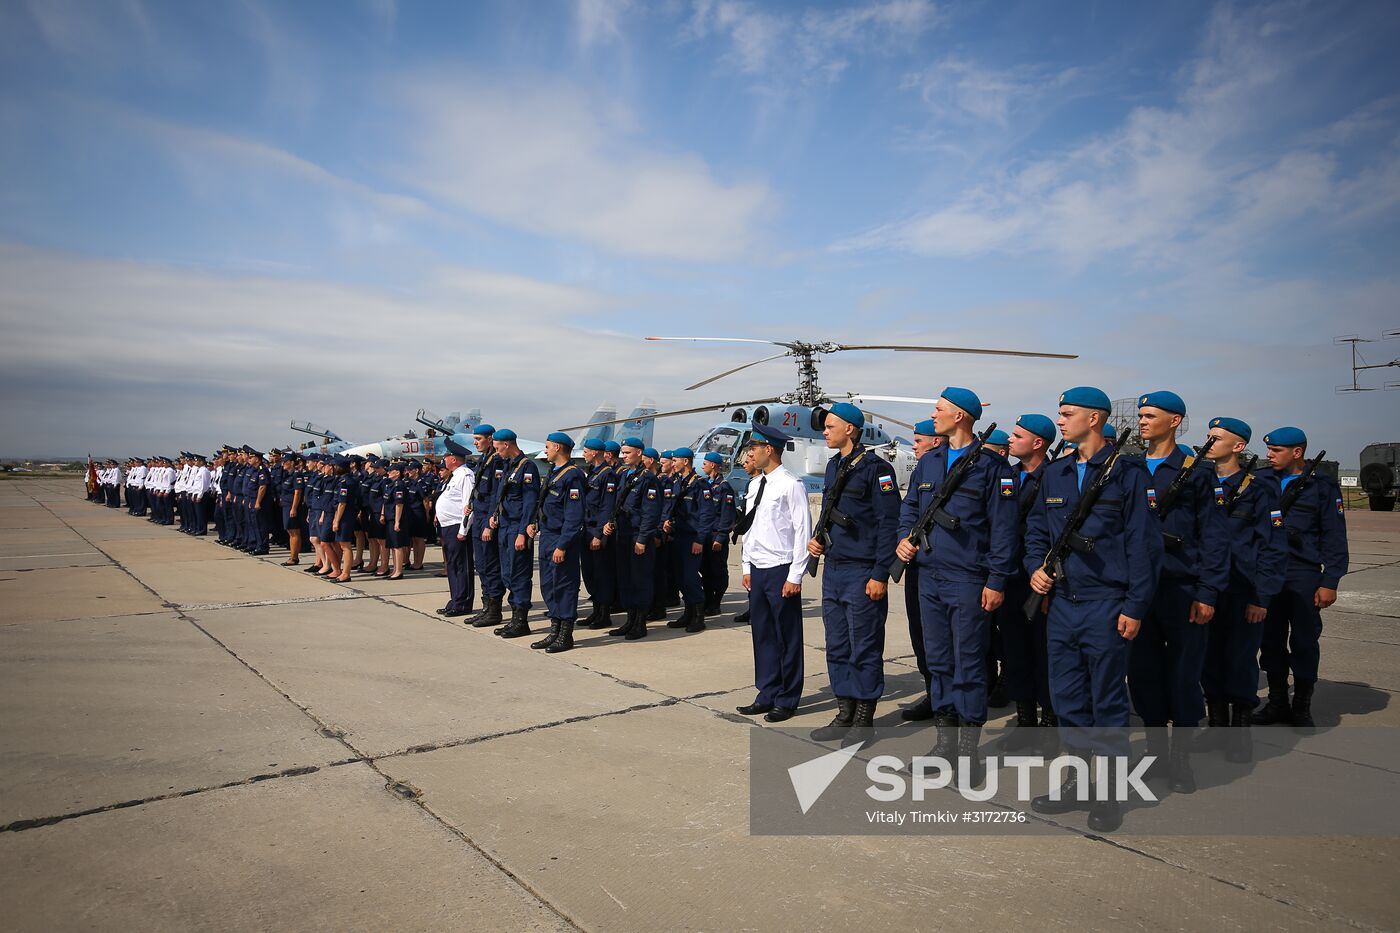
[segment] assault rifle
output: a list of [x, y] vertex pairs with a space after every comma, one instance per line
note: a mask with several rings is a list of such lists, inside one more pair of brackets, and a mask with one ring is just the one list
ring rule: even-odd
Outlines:
[[[960, 525], [960, 519], [946, 511], [946, 505], [970, 472], [980, 455], [980, 451], [996, 427], [994, 421], [980, 435], [976, 435], [969, 447], [946, 473], [938, 490], [913, 526], [907, 538], [918, 550], [924, 548], [935, 525], [951, 532], [957, 530]], [[890, 578], [896, 583], [900, 582], [908, 563], [897, 558], [890, 566]]]

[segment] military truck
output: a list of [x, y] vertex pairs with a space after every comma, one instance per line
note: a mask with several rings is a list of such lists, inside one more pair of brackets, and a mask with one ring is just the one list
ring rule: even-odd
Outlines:
[[1400, 442], [1370, 444], [1360, 453], [1360, 467], [1358, 484], [1368, 497], [1371, 511], [1393, 511], [1400, 486]]

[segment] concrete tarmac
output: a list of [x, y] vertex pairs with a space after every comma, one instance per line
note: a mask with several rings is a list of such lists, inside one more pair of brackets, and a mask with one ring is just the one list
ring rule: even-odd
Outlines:
[[[725, 614], [696, 636], [653, 623], [650, 638], [630, 643], [585, 630], [575, 651], [552, 656], [435, 615], [447, 592], [432, 548], [427, 571], [394, 583], [361, 576], [344, 586], [278, 565], [285, 552], [258, 559], [84, 501], [81, 479], [0, 482], [0, 910], [6, 930], [819, 930], [1080, 928], [1205, 929], [1400, 928], [1400, 839], [1376, 836], [1096, 836], [1073, 814], [1036, 836], [757, 836], [749, 833], [749, 730], [761, 726], [733, 712], [754, 697], [750, 634], [732, 618], [743, 605], [736, 558]], [[1315, 713], [1320, 727], [1400, 726], [1400, 513], [1348, 512], [1353, 568], [1326, 619]], [[900, 706], [922, 690], [908, 641], [901, 592], [892, 586], [886, 653], [887, 693], [876, 723], [896, 726]], [[807, 681], [803, 709], [783, 728], [820, 726], [832, 715], [816, 581], [804, 586]], [[1350, 763], [1397, 780], [1394, 761]], [[546, 628], [538, 597], [533, 627]]]

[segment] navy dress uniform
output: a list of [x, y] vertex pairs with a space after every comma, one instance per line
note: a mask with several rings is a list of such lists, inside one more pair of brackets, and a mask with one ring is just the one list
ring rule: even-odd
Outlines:
[[469, 620], [469, 624], [477, 628], [499, 625], [503, 620], [501, 608], [505, 592], [496, 540], [483, 540], [483, 533], [488, 529], [498, 487], [504, 479], [504, 463], [491, 446], [495, 431], [493, 425], [481, 423], [474, 430], [474, 437], [486, 440], [486, 450], [479, 458], [474, 470], [475, 481], [471, 500], [470, 533], [475, 568], [480, 579], [483, 604], [482, 612]]
[[[1125, 682], [1131, 642], [1118, 631], [1120, 614], [1141, 621], [1149, 609], [1162, 561], [1161, 530], [1146, 508], [1150, 475], [1141, 461], [1119, 456], [1100, 498], [1079, 533], [1095, 544], [1090, 552], [1071, 551], [1052, 590], [1046, 623], [1051, 696], [1067, 747], [1119, 757], [1128, 753], [1129, 698]], [[1027, 518], [1024, 566], [1031, 575], [1042, 568], [1051, 547], [1062, 535], [1084, 489], [1105, 467], [1110, 448], [1106, 445], [1086, 461], [1066, 456], [1047, 463], [1038, 498]], [[1112, 408], [1107, 395], [1097, 388], [1079, 387], [1062, 393], [1059, 404], [1103, 411], [1105, 419]]]
[[[1217, 477], [1214, 493], [1218, 504], [1225, 513], [1229, 535], [1230, 576], [1228, 586], [1217, 602], [1215, 615], [1210, 624], [1206, 659], [1202, 679], [1210, 726], [1233, 726], [1241, 731], [1231, 733], [1227, 755], [1231, 760], [1248, 761], [1252, 756], [1248, 730], [1257, 701], [1259, 672], [1258, 657], [1264, 626], [1260, 618], [1252, 622], [1246, 618], [1251, 606], [1265, 612], [1284, 585], [1288, 556], [1287, 537], [1281, 523], [1275, 524], [1281, 494], [1276, 481], [1268, 469], [1249, 476], [1242, 468], [1230, 475]], [[1233, 434], [1247, 444], [1251, 436], [1250, 426], [1237, 418], [1213, 418], [1209, 427]]]
[[[533, 578], [533, 554], [528, 536], [524, 548], [517, 550], [516, 539], [523, 536], [535, 513], [540, 492], [540, 479], [537, 465], [522, 453], [502, 465], [502, 479], [496, 489], [492, 512], [498, 519], [498, 526], [493, 531], [502, 578], [507, 590], [513, 618], [498, 633], [506, 637], [519, 637], [529, 633], [527, 616], [532, 604]], [[516, 441], [516, 433], [509, 429], [500, 429], [493, 434], [496, 442]]]
[[[590, 596], [591, 612], [584, 623], [590, 628], [608, 628], [615, 598], [615, 560], [612, 547], [612, 537], [603, 534], [603, 527], [611, 516], [617, 497], [618, 482], [616, 470], [601, 458], [586, 470], [585, 521], [585, 546], [581, 556], [582, 578]], [[590, 437], [583, 443], [586, 449], [602, 452], [606, 451], [606, 442]]]
[[[538, 537], [541, 593], [551, 622], [550, 634], [530, 646], [554, 653], [570, 650], [574, 646], [573, 633], [576, 620], [581, 576], [580, 560], [584, 547], [587, 478], [579, 466], [567, 462], [551, 468], [541, 493], [536, 531]], [[546, 439], [572, 451], [573, 439], [564, 432], [552, 432]]]
[[[980, 727], [986, 722], [990, 684], [986, 662], [991, 628], [991, 613], [983, 609], [983, 588], [1004, 594], [1015, 566], [1018, 525], [1013, 472], [1004, 457], [984, 446], [958, 488], [949, 496], [944, 510], [957, 521], [954, 530], [935, 524], [918, 559], [920, 614], [926, 659], [930, 674], [927, 687], [940, 741], [933, 754], [950, 760], [961, 738], [964, 753], [975, 754]], [[899, 514], [899, 539], [904, 540], [934, 498], [939, 496], [947, 475], [968, 447], [955, 449], [946, 443], [920, 458], [914, 470]], [[950, 386], [941, 398], [970, 415], [975, 424], [983, 408], [973, 392]]]
[[[833, 525], [824, 555], [822, 602], [827, 662], [832, 690], [838, 701], [838, 715], [827, 728], [871, 727], [876, 704], [884, 691], [883, 654], [888, 597], [873, 599], [866, 593], [869, 582], [886, 583], [895, 554], [901, 499], [892, 466], [857, 442], [848, 455], [834, 455], [826, 466], [823, 504], [825, 510], [839, 472], [849, 464], [850, 473], [838, 506], [849, 520]], [[830, 413], [860, 429], [864, 427], [864, 415], [850, 403], [835, 403]]]
[[[1284, 501], [1274, 521], [1281, 521], [1287, 537], [1289, 555], [1284, 588], [1268, 607], [1259, 661], [1268, 679], [1269, 699], [1254, 717], [1259, 724], [1291, 723], [1296, 726], [1312, 727], [1311, 701], [1319, 669], [1322, 622], [1318, 605], [1319, 590], [1336, 590], [1350, 563], [1342, 494], [1335, 480], [1314, 471], [1295, 495], [1290, 496], [1290, 485], [1303, 481], [1300, 474], [1274, 472]], [[1270, 447], [1307, 447], [1306, 434], [1294, 426], [1272, 430], [1263, 440]], [[1291, 706], [1288, 700], [1288, 673], [1292, 672], [1294, 693]]]
[[[1217, 505], [1213, 469], [1195, 469], [1166, 514], [1162, 496], [1195, 459], [1176, 443], [1168, 457], [1144, 459], [1150, 478], [1145, 494], [1148, 512], [1157, 521], [1163, 543], [1163, 562], [1151, 604], [1131, 648], [1128, 686], [1135, 710], [1148, 729], [1148, 746], [1159, 759], [1165, 750], [1165, 726], [1171, 721], [1170, 764], [1171, 789], [1188, 794], [1196, 788], [1189, 762], [1193, 732], [1206, 713], [1201, 683], [1208, 639], [1208, 623], [1193, 622], [1193, 603], [1213, 608], [1229, 582], [1229, 535], [1224, 511]], [[1138, 397], [1139, 408], [1153, 408], [1171, 415], [1186, 415], [1184, 401], [1173, 391], [1155, 391]]]
[[[669, 627], [684, 628], [693, 634], [705, 629], [705, 592], [701, 572], [705, 552], [713, 538], [715, 515], [711, 496], [712, 490], [709, 482], [691, 467], [673, 478], [674, 491], [669, 524], [675, 581], [680, 591], [684, 607], [681, 617], [668, 623]], [[679, 448], [672, 452], [672, 460], [682, 460], [688, 468], [694, 459], [694, 452], [689, 448]]]
[[[655, 587], [656, 539], [660, 533], [663, 498], [659, 477], [639, 465], [622, 469], [620, 474], [621, 484], [618, 494], [620, 500], [613, 532], [618, 598], [627, 612], [627, 621], [621, 626], [609, 630], [608, 635], [635, 640], [646, 636], [647, 616], [651, 610]], [[635, 452], [644, 449], [641, 440], [632, 436], [621, 443]], [[643, 553], [635, 552], [639, 544]]]
[[723, 599], [729, 588], [729, 558], [730, 536], [737, 522], [737, 496], [733, 487], [727, 480], [724, 470], [725, 459], [720, 453], [712, 451], [704, 454], [704, 460], [714, 465], [715, 472], [712, 478], [708, 479], [710, 504], [713, 512], [711, 539], [705, 543], [701, 570], [705, 602], [703, 610], [705, 615], [717, 615], [721, 612]]

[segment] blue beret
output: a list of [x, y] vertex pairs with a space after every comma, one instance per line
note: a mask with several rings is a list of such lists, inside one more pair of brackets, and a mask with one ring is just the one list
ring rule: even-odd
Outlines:
[[674, 455], [674, 451], [669, 449], [660, 451], [660, 457], [666, 459], [671, 459]]
[[933, 419], [926, 419], [916, 423], [913, 427], [913, 434], [921, 436], [936, 437], [937, 433]]
[[854, 405], [848, 402], [837, 402], [831, 406], [829, 410], [831, 414], [858, 428], [863, 428], [865, 421], [863, 413]]
[[724, 457], [716, 451], [706, 452], [703, 459], [708, 462], [723, 465], [724, 461]]
[[1103, 436], [1107, 439], [1112, 440], [1117, 438], [1117, 428], [1111, 423], [1105, 423], [1103, 431]]
[[1251, 439], [1252, 433], [1250, 426], [1246, 423], [1239, 419], [1228, 417], [1217, 417], [1209, 422], [1208, 427], [1213, 428], [1218, 427], [1228, 432], [1235, 434], [1247, 442]]
[[473, 435], [491, 435], [495, 433], [495, 428], [491, 425], [487, 423], [482, 423], [473, 428]]
[[1059, 404], [1100, 410], [1111, 413], [1112, 405], [1107, 394], [1100, 389], [1093, 387], [1081, 386], [1064, 390], [1059, 399]]
[[507, 428], [495, 430], [493, 440], [503, 442], [509, 442], [517, 440], [517, 434], [512, 430]]
[[695, 455], [694, 451], [690, 448], [686, 447], [680, 447], [671, 452], [672, 458], [694, 459]]
[[1009, 442], [1009, 436], [1006, 431], [999, 429], [995, 429], [988, 437], [986, 443], [990, 445], [1001, 446], [1006, 446]]
[[634, 436], [630, 436], [621, 440], [621, 447], [630, 447], [638, 449], [645, 449], [646, 445], [641, 438]]
[[583, 448], [587, 450], [600, 451], [604, 451], [606, 447], [605, 443], [601, 440], [595, 437], [589, 437], [583, 443]]
[[450, 454], [460, 457], [468, 457], [468, 449], [456, 441], [449, 437], [444, 440], [445, 449]]
[[1292, 447], [1301, 447], [1307, 445], [1307, 438], [1304, 432], [1299, 428], [1290, 426], [1276, 429], [1265, 435], [1264, 442], [1267, 446]]
[[1054, 441], [1057, 434], [1056, 427], [1049, 417], [1039, 414], [1032, 413], [1023, 415], [1017, 420], [1016, 425], [1044, 439], [1048, 444]]
[[949, 386], [941, 393], [941, 397], [971, 415], [974, 421], [980, 419], [983, 410], [982, 405], [975, 393], [968, 389], [964, 388]]
[[660, 454], [656, 448], [647, 446], [642, 449], [643, 456], [653, 459], [660, 460]]
[[1180, 396], [1173, 392], [1165, 390], [1160, 390], [1141, 395], [1138, 400], [1138, 407], [1154, 407], [1170, 413], [1186, 415], [1186, 406]]
[[557, 431], [548, 434], [546, 440], [552, 442], [560, 444], [568, 448], [572, 449], [575, 445], [571, 436], [566, 433]]
[[603, 446], [604, 451], [616, 454], [620, 452], [622, 444], [615, 440], [609, 440], [604, 443]]
[[770, 425], [760, 425], [753, 428], [751, 441], [781, 448], [785, 448], [786, 444], [791, 440], [791, 436], [780, 430]]

